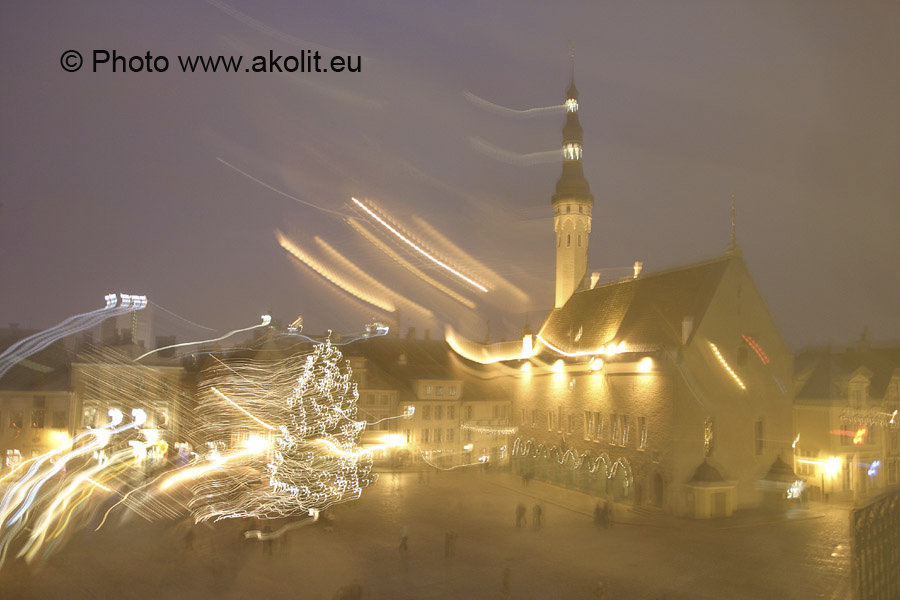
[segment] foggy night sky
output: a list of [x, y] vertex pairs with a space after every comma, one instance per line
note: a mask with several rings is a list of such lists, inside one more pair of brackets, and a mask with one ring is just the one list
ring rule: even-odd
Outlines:
[[[386, 314], [350, 298], [289, 257], [274, 239], [275, 228], [321, 257], [312, 237], [317, 235], [382, 282], [437, 313], [432, 324], [401, 311], [401, 327], [425, 328], [449, 321], [479, 340], [489, 316], [493, 338], [517, 333], [528, 310], [533, 326], [553, 303], [554, 241], [550, 200], [562, 161], [513, 167], [476, 150], [471, 137], [523, 154], [559, 149], [564, 112], [520, 120], [486, 110], [465, 99], [464, 91], [515, 110], [562, 104], [569, 77], [568, 39], [575, 44], [585, 172], [595, 198], [589, 269], [625, 274], [637, 259], [648, 273], [722, 255], [729, 241], [731, 191], [737, 198], [737, 239], [752, 274], [789, 347], [854, 340], [866, 326], [871, 340], [900, 340], [900, 3], [863, 1], [721, 2], [376, 2], [180, 2], [6, 3], [0, 11], [3, 96], [0, 178], [0, 322], [44, 329], [71, 315], [102, 307], [106, 292], [146, 293], [152, 301], [199, 323], [224, 330], [253, 325], [265, 311], [287, 323], [302, 313], [308, 331], [357, 331], [372, 317]], [[217, 157], [306, 202], [353, 215], [350, 195], [372, 200], [413, 231], [415, 215], [531, 296], [527, 304], [488, 294], [473, 314], [442, 299], [378, 252], [336, 216], [284, 198], [222, 164]], [[363, 57], [362, 73], [180, 73], [177, 54], [298, 54], [302, 48]], [[94, 48], [169, 57], [166, 73], [91, 73], [90, 56]], [[67, 49], [80, 50], [87, 64], [77, 74], [62, 71], [58, 57]], [[169, 320], [182, 340], [203, 334]]]

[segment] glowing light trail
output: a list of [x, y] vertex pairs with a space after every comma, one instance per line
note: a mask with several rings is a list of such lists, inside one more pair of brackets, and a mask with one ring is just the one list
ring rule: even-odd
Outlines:
[[463, 92], [464, 97], [472, 103], [488, 110], [507, 116], [515, 118], [529, 118], [551, 114], [558, 114], [566, 111], [566, 105], [562, 104], [544, 107], [538, 107], [526, 109], [514, 109], [505, 107], [494, 103], [480, 97], [470, 92]]
[[386, 312], [395, 312], [396, 308], [393, 303], [388, 300], [377, 297], [361, 289], [354, 284], [339, 277], [305, 252], [278, 230], [275, 234], [281, 247], [286, 251], [331, 283], [354, 296]]
[[543, 151], [525, 154], [517, 153], [512, 152], [493, 145], [482, 139], [472, 136], [469, 140], [474, 149], [488, 156], [505, 163], [517, 166], [528, 166], [559, 161], [562, 154], [562, 150], [555, 150]]
[[304, 205], [324, 212], [333, 214], [344, 217], [350, 216], [344, 213], [319, 206], [303, 200], [276, 188], [240, 169], [221, 158], [217, 156], [216, 160], [226, 166], [268, 189], [282, 196]]
[[355, 198], [350, 199], [368, 214], [402, 241], [435, 264], [446, 270], [482, 292], [487, 293], [488, 289], [483, 285], [464, 275], [460, 272], [432, 255], [423, 249], [388, 223], [371, 209]]
[[174, 348], [211, 343], [223, 340], [233, 335], [258, 328], [268, 326], [271, 322], [271, 315], [261, 315], [262, 322], [256, 325], [231, 331], [217, 338], [205, 340], [187, 342], [175, 344], [151, 350], [135, 358], [134, 362], [139, 361], [149, 355], [164, 350]]
[[275, 431], [277, 430], [277, 428], [265, 422], [253, 415], [229, 398], [215, 387], [210, 387], [211, 391], [221, 398], [229, 403], [250, 418], [268, 429]]
[[[446, 250], [456, 254], [456, 259], [461, 262], [466, 261], [470, 263], [469, 271], [482, 271], [484, 278], [493, 280], [506, 288], [515, 295], [517, 300], [521, 302], [527, 302], [530, 298], [525, 292], [495, 272], [460, 248], [434, 227], [424, 220], [414, 215], [413, 220], [417, 226], [424, 230], [425, 234], [432, 238], [439, 244], [444, 246]], [[470, 266], [473, 262], [475, 266]]]
[[377, 290], [382, 294], [388, 297], [392, 297], [396, 300], [424, 314], [428, 319], [434, 315], [427, 309], [412, 301], [398, 293], [388, 288], [366, 273], [361, 269], [318, 236], [313, 238], [325, 252], [335, 261], [345, 269], [351, 273], [354, 278], [372, 289]]
[[374, 245], [393, 260], [412, 273], [430, 285], [458, 302], [471, 309], [475, 308], [476, 304], [467, 298], [450, 289], [417, 268], [375, 236], [375, 235], [362, 225], [356, 219], [350, 218], [346, 221], [368, 241]]

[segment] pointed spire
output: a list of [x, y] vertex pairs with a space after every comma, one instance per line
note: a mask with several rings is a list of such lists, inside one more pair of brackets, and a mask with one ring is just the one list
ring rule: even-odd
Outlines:
[[730, 242], [727, 251], [727, 255], [740, 255], [741, 251], [736, 242], [736, 215], [735, 194], [732, 190], [731, 199], [731, 206], [730, 213], [731, 217]]

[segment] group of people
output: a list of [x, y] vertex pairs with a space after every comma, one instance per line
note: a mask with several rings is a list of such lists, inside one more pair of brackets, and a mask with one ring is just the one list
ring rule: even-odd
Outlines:
[[[527, 525], [526, 513], [527, 509], [523, 503], [519, 503], [516, 508], [516, 519], [515, 523], [517, 528]], [[542, 524], [542, 516], [543, 508], [538, 504], [534, 504], [532, 511], [532, 525], [534, 529], [539, 529]]]

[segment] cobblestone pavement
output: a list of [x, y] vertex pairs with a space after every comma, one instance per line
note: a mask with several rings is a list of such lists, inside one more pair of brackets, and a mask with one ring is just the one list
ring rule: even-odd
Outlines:
[[[568, 599], [755, 599], [759, 598], [844, 600], [849, 597], [847, 508], [822, 505], [777, 516], [748, 511], [729, 519], [697, 522], [616, 505], [610, 529], [596, 529], [591, 512], [596, 499], [535, 481], [527, 485], [506, 473], [454, 471], [448, 472], [381, 474], [376, 485], [365, 490], [362, 498], [332, 508], [333, 522], [292, 529], [272, 544], [242, 538], [243, 531], [260, 527], [248, 519], [196, 526], [191, 536], [189, 521], [149, 523], [133, 515], [120, 524], [74, 534], [68, 545], [37, 570], [9, 561], [0, 572], [0, 596], [6, 598], [215, 598], [310, 599], [353, 598], [353, 585], [358, 584], [365, 598]], [[516, 528], [516, 505], [525, 504], [527, 525]], [[542, 527], [533, 528], [532, 511], [535, 503], [542, 505]], [[408, 533], [408, 551], [400, 551], [400, 536], [405, 525]], [[447, 532], [456, 534], [448, 545]]]

